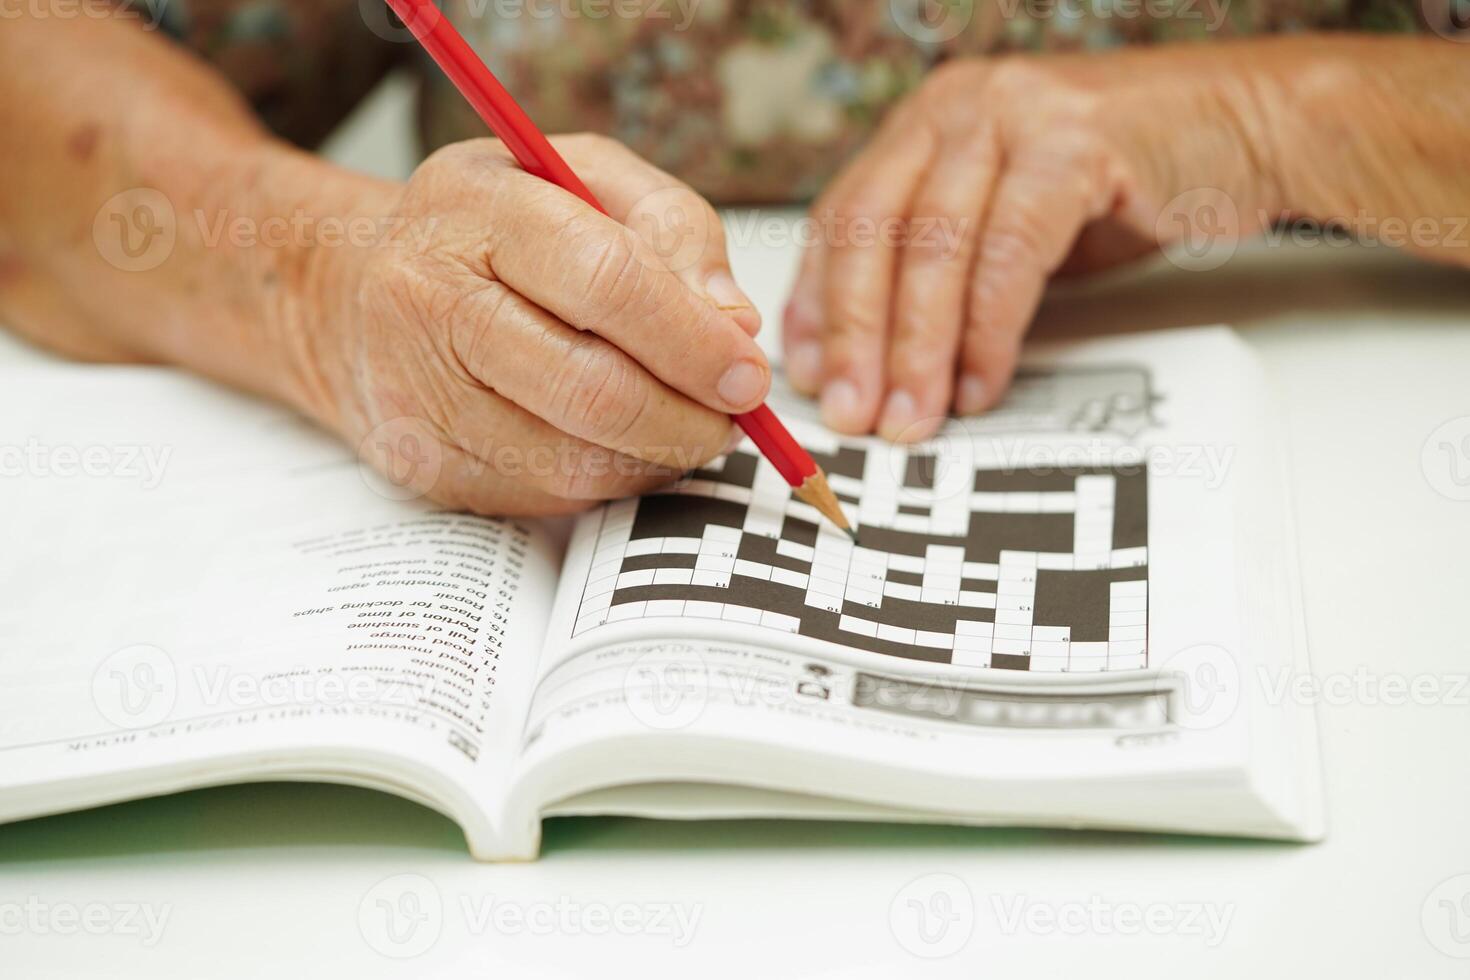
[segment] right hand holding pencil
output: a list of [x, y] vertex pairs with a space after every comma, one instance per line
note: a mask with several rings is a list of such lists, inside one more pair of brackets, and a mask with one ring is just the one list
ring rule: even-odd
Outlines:
[[[522, 171], [498, 141], [478, 140], [447, 147], [425, 162], [396, 197], [363, 202], [372, 213], [393, 213], [387, 238], [368, 249], [318, 249], [300, 261], [309, 306], [296, 315], [317, 324], [307, 364], [299, 373], [313, 388], [299, 400], [409, 494], [484, 513], [540, 514], [565, 512], [650, 489], [722, 453], [738, 434], [729, 416], [760, 404], [769, 386], [770, 366], [752, 339], [760, 318], [730, 277], [718, 217], [699, 196], [607, 138], [579, 136], [557, 140], [558, 148], [620, 223], [591, 209], [572, 195]], [[693, 247], [671, 249], [658, 235], [672, 224], [670, 208]]]

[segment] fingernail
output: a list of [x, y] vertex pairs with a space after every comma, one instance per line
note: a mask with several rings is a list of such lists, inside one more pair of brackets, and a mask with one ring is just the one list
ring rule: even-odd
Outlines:
[[859, 397], [856, 385], [850, 379], [840, 378], [828, 383], [823, 390], [820, 403], [821, 413], [824, 423], [831, 428], [841, 431], [851, 431], [862, 427], [864, 421], [859, 418]]
[[717, 389], [720, 397], [733, 407], [742, 408], [749, 406], [763, 394], [766, 382], [765, 373], [754, 361], [742, 360], [731, 366], [724, 374], [718, 383]]
[[986, 391], [984, 383], [978, 377], [967, 375], [961, 378], [957, 387], [957, 392], [955, 402], [958, 414], [972, 414], [980, 412], [984, 406]]
[[928, 437], [937, 427], [938, 419], [920, 420], [916, 400], [908, 391], [900, 389], [892, 392], [887, 398], [879, 423], [879, 432], [882, 437], [891, 441], [916, 442]]
[[790, 352], [786, 366], [789, 378], [795, 387], [805, 392], [816, 391], [821, 381], [822, 348], [820, 344], [814, 341], [806, 341], [797, 344]]
[[706, 279], [706, 290], [711, 299], [719, 306], [724, 309], [753, 308], [753, 304], [735, 282], [729, 272], [722, 269], [714, 272]]

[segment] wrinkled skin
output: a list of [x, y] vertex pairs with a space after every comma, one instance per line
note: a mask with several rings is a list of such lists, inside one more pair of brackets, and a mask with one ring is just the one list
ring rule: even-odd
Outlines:
[[[1285, 214], [1350, 222], [1359, 211], [1408, 219], [1463, 214], [1467, 202], [1451, 161], [1470, 141], [1470, 112], [1439, 97], [1446, 73], [1463, 77], [1470, 63], [1463, 46], [1433, 39], [1391, 40], [1321, 36], [1109, 52], [1099, 56], [1037, 56], [963, 60], [943, 66], [889, 115], [874, 141], [838, 176], [810, 210], [817, 243], [808, 249], [784, 316], [785, 363], [796, 388], [820, 396], [824, 420], [837, 430], [912, 441], [932, 435], [947, 412], [980, 413], [1003, 397], [1048, 279], [1059, 274], [1101, 270], [1151, 253], [1189, 231], [1190, 221], [1225, 221], [1220, 231], [1233, 238], [1255, 233]], [[1470, 264], [1470, 249], [1449, 244], [1417, 250], [1443, 261]]]
[[[312, 307], [298, 315], [319, 326], [311, 373], [322, 379], [316, 414], [396, 479], [412, 472], [422, 491], [451, 506], [489, 513], [557, 513], [648, 490], [719, 454], [737, 435], [728, 415], [759, 405], [769, 385], [769, 366], [752, 339], [760, 320], [730, 279], [718, 217], [697, 195], [604, 137], [572, 136], [555, 142], [616, 221], [519, 168], [498, 141], [480, 140], [447, 147], [422, 164], [406, 187], [361, 203], [372, 214], [392, 212], [393, 237], [366, 249], [320, 249], [307, 293]], [[676, 223], [688, 241], [663, 234]]]

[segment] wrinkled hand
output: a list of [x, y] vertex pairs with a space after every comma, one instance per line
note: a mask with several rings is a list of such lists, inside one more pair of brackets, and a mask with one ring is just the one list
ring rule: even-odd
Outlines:
[[910, 441], [931, 436], [951, 408], [962, 414], [984, 411], [1001, 399], [1013, 375], [1020, 347], [1049, 277], [1060, 271], [1085, 271], [1140, 257], [1176, 233], [1160, 209], [1186, 189], [1208, 186], [1227, 192], [1243, 212], [1270, 197], [1257, 118], [1264, 95], [1241, 82], [1250, 66], [1191, 47], [1094, 56], [961, 61], [943, 66], [889, 115], [870, 146], [840, 175], [811, 209], [816, 244], [808, 249], [785, 315], [784, 340], [788, 372], [797, 389], [820, 394], [823, 418], [834, 429]]
[[448, 147], [424, 162], [395, 201], [366, 202], [366, 213], [394, 211], [384, 240], [367, 249], [317, 249], [321, 329], [310, 366], [321, 386], [317, 413], [407, 493], [487, 514], [562, 513], [652, 488], [723, 452], [737, 434], [728, 415], [756, 407], [768, 389], [770, 366], [752, 339], [760, 319], [730, 278], [719, 220], [703, 199], [610, 140], [579, 136], [556, 140], [558, 148], [617, 220], [598, 213], [568, 193], [522, 171], [498, 141], [479, 140]]

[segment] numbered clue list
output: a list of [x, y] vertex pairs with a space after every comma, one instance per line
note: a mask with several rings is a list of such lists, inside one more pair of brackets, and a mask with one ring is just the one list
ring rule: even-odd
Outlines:
[[531, 531], [525, 524], [458, 515], [430, 515], [295, 542], [295, 552], [311, 566], [322, 570], [322, 586], [311, 604], [293, 611], [295, 620], [311, 622], [319, 636], [338, 638], [339, 667], [354, 683], [353, 707], [397, 715], [410, 723], [444, 730], [450, 743], [471, 759], [477, 759], [507, 637], [515, 595], [522, 589]]

